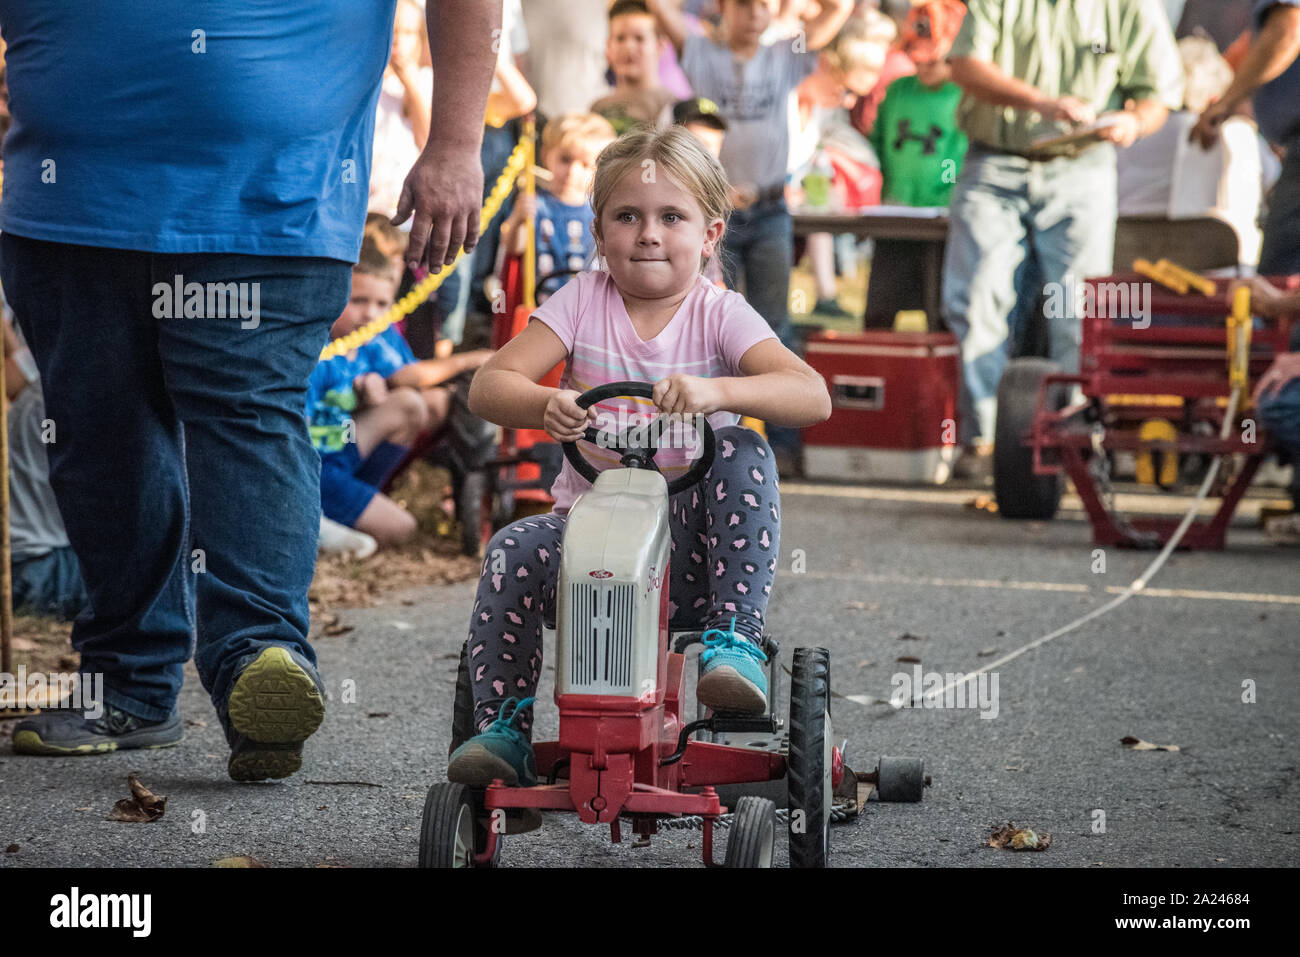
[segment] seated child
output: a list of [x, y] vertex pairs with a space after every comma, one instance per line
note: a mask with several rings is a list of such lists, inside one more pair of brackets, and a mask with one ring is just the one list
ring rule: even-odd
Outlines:
[[576, 273], [586, 268], [594, 250], [591, 207], [587, 200], [596, 156], [604, 146], [615, 138], [614, 130], [605, 119], [595, 114], [573, 113], [550, 120], [543, 130], [540, 156], [541, 164], [551, 175], [550, 184], [531, 197], [521, 192], [510, 215], [502, 227], [502, 249], [509, 255], [522, 255], [526, 247], [526, 222], [531, 218], [535, 222], [537, 263], [536, 268], [538, 302], [561, 288], [569, 276], [550, 274], [570, 270]]
[[655, 18], [643, 0], [615, 0], [608, 13], [609, 30], [605, 54], [615, 77], [614, 90], [591, 104], [590, 110], [608, 120], [617, 134], [621, 135], [638, 126], [661, 126], [668, 125], [671, 107], [677, 98], [659, 83], [659, 61], [668, 45], [658, 34]]
[[8, 419], [9, 514], [12, 596], [15, 612], [51, 616], [70, 621], [89, 608], [89, 598], [50, 484], [46, 444], [52, 441], [36, 363], [6, 316], [0, 323], [3, 327], [6, 394], [9, 400]]
[[[306, 411], [312, 441], [321, 456], [322, 510], [325, 518], [367, 534], [381, 545], [397, 545], [409, 539], [417, 528], [414, 516], [379, 491], [422, 431], [440, 427], [451, 403], [448, 391], [439, 385], [466, 370], [477, 368], [492, 354], [488, 349], [418, 362], [396, 328], [391, 327], [348, 353], [319, 362], [309, 379]], [[399, 276], [398, 262], [385, 253], [368, 231], [353, 276], [349, 304], [331, 329], [331, 339], [339, 339], [381, 316], [391, 307]]]
[[[1269, 519], [1264, 528], [1271, 541], [1277, 545], [1300, 546], [1300, 324], [1292, 329], [1290, 351], [1278, 354], [1269, 368], [1257, 382], [1253, 398], [1260, 422], [1269, 433], [1292, 466], [1293, 476], [1290, 490], [1294, 511], [1290, 514]], [[1300, 289], [1280, 290], [1263, 277], [1257, 276], [1243, 283], [1251, 288], [1252, 313], [1270, 318], [1286, 314], [1300, 315]]]
[[[707, 630], [698, 699], [711, 708], [760, 713], [766, 706], [767, 689], [760, 643], [780, 546], [778, 478], [771, 449], [760, 435], [736, 424], [741, 414], [795, 428], [826, 420], [832, 408], [823, 378], [781, 344], [763, 318], [738, 293], [720, 290], [701, 275], [705, 262], [717, 254], [730, 210], [726, 176], [717, 160], [683, 127], [635, 130], [604, 149], [598, 157], [593, 188], [594, 236], [607, 270], [582, 273], [536, 310], [526, 328], [478, 371], [469, 396], [474, 413], [511, 428], [543, 428], [559, 442], [577, 441], [591, 422], [608, 428], [621, 419], [664, 413], [706, 415], [716, 432], [716, 457], [700, 485], [673, 496], [671, 504], [670, 628]], [[481, 787], [495, 778], [531, 786], [537, 779], [527, 731], [542, 660], [542, 627], [554, 625], [558, 564], [569, 507], [589, 485], [567, 463], [554, 486], [555, 510], [505, 526], [491, 539], [470, 621], [467, 651], [478, 734], [452, 753], [447, 775], [450, 780]], [[653, 401], [620, 397], [582, 411], [575, 401], [584, 390], [622, 379], [653, 383]], [[684, 472], [690, 460], [685, 440], [661, 449], [656, 461], [668, 481]], [[581, 447], [597, 467], [618, 466], [618, 456], [587, 443]], [[558, 390], [536, 382], [560, 360], [566, 369]], [[493, 555], [505, 555], [506, 573], [493, 571]]]

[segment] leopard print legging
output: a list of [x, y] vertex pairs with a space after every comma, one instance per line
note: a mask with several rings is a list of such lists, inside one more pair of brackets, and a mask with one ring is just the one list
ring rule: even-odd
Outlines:
[[[669, 504], [672, 539], [670, 562], [670, 629], [683, 630], [729, 626], [734, 615], [737, 634], [760, 641], [779, 552], [780, 522], [778, 479], [772, 451], [761, 435], [739, 425], [717, 429], [715, 461], [700, 483], [673, 496]], [[472, 614], [467, 649], [474, 699], [474, 721], [480, 732], [493, 721], [505, 699], [530, 697], [537, 687], [542, 661], [542, 627], [554, 628], [558, 571], [566, 516], [552, 512], [504, 526], [489, 543]], [[532, 715], [526, 712], [518, 719], [520, 728], [527, 731]]]

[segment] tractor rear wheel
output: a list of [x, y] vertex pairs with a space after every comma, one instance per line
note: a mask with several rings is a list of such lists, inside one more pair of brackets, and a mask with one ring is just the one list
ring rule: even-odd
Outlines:
[[[1040, 387], [1045, 376], [1061, 371], [1055, 363], [1042, 358], [1027, 357], [1012, 360], [1008, 365], [998, 386], [993, 459], [994, 492], [999, 512], [1005, 519], [1052, 519], [1058, 509], [1064, 482], [1061, 474], [1041, 476], [1033, 472], [1033, 449], [1023, 444], [1023, 438], [1033, 424], [1037, 412]], [[1051, 411], [1058, 411], [1067, 404], [1069, 392], [1065, 385], [1055, 385], [1046, 391], [1046, 404]]]
[[826, 648], [797, 648], [794, 652], [791, 675], [790, 733], [787, 766], [789, 790], [789, 842], [790, 864], [791, 868], [819, 868], [827, 866], [829, 854], [829, 832], [833, 793], [831, 777], [833, 736], [831, 723], [829, 653]]

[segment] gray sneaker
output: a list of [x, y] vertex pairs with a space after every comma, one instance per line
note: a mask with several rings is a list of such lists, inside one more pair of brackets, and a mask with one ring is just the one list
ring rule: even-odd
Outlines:
[[74, 756], [110, 753], [119, 750], [169, 747], [179, 742], [183, 734], [179, 713], [175, 712], [167, 719], [157, 722], [150, 722], [108, 705], [104, 705], [103, 714], [93, 720], [82, 710], [49, 710], [21, 722], [15, 728], [13, 736], [13, 751], [18, 754], [53, 756]]

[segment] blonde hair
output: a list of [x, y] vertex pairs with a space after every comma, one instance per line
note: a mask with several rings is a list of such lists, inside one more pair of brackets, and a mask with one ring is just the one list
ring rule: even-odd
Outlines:
[[[592, 231], [598, 242], [603, 242], [601, 231], [602, 212], [618, 182], [629, 172], [662, 172], [688, 192], [700, 205], [706, 224], [720, 218], [725, 226], [732, 209], [729, 183], [721, 164], [686, 127], [673, 125], [660, 129], [643, 127], [627, 133], [604, 148], [597, 157], [592, 189], [593, 218]], [[701, 270], [707, 261], [706, 257], [701, 258]]]
[[868, 9], [862, 16], [851, 18], [823, 51], [832, 68], [841, 73], [847, 73], [855, 69], [879, 69], [890, 45], [897, 38], [897, 28], [893, 20], [875, 10]]
[[585, 143], [614, 140], [617, 135], [610, 122], [598, 114], [586, 112], [564, 114], [547, 122], [542, 130], [541, 153], [543, 157], [554, 149], [562, 147], [565, 143], [576, 141]]
[[1232, 83], [1234, 76], [1232, 68], [1222, 56], [1213, 40], [1205, 36], [1188, 35], [1178, 41], [1178, 47], [1184, 70], [1185, 82], [1184, 109], [1194, 113], [1201, 113], [1214, 101], [1220, 98]]

